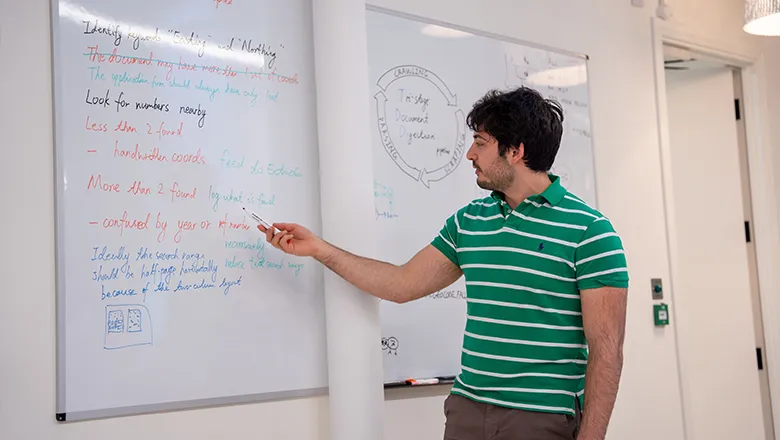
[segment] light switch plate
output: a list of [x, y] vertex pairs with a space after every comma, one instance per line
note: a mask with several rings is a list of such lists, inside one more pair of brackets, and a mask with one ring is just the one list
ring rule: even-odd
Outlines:
[[662, 280], [659, 278], [651, 279], [651, 288], [652, 296], [653, 300], [659, 300], [663, 299], [663, 289]]
[[634, 6], [639, 7], [644, 7], [645, 2], [643, 1], [645, 0], [631, 0], [631, 4]]

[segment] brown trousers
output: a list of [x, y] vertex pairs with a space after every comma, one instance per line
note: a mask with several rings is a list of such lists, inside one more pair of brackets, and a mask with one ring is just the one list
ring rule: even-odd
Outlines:
[[576, 416], [561, 414], [516, 410], [473, 401], [460, 395], [450, 394], [445, 401], [444, 408], [446, 420], [444, 440], [575, 440], [581, 419], [581, 414], [577, 404]]

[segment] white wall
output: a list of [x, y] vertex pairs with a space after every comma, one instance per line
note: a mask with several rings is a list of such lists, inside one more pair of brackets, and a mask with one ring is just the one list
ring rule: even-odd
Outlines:
[[[5, 155], [0, 164], [0, 178], [6, 203], [3, 210], [0, 247], [2, 254], [3, 305], [0, 316], [0, 439], [45, 439], [68, 440], [107, 437], [117, 440], [179, 438], [200, 439], [243, 437], [304, 440], [327, 439], [327, 399], [321, 398], [116, 419], [60, 426], [55, 423], [55, 361], [51, 90], [48, 0], [0, 0], [0, 84], [4, 84], [0, 109], [0, 147]], [[374, 4], [589, 54], [592, 112], [600, 208], [609, 215], [624, 238], [633, 281], [629, 311], [624, 378], [609, 438], [656, 439], [683, 439], [673, 328], [654, 329], [648, 279], [658, 276], [669, 281], [656, 117], [650, 25], [651, 6], [643, 10], [631, 7], [629, 0], [593, 0], [588, 2], [493, 0], [372, 0]], [[386, 430], [388, 439], [416, 440], [441, 437], [443, 392], [426, 391], [426, 397], [410, 399], [422, 390], [388, 393]], [[741, 0], [673, 0], [680, 23], [695, 23], [689, 30], [715, 40], [753, 47], [754, 39], [741, 34]]]

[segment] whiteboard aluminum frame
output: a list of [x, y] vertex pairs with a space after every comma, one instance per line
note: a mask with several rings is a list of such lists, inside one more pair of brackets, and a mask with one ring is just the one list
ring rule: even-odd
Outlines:
[[55, 419], [59, 422], [79, 421], [191, 409], [202, 409], [212, 407], [273, 401], [328, 395], [329, 386], [315, 388], [229, 396], [143, 405], [74, 412], [68, 412], [66, 402], [66, 354], [65, 347], [66, 299], [65, 284], [66, 264], [64, 256], [64, 238], [66, 231], [64, 214], [65, 192], [67, 185], [67, 176], [64, 166], [64, 154], [60, 153], [58, 146], [63, 145], [58, 105], [61, 101], [61, 79], [58, 74], [61, 56], [58, 40], [60, 35], [59, 0], [51, 0], [51, 9], [49, 14], [51, 35], [52, 87], [53, 110], [52, 115], [54, 139], [53, 138], [54, 169], [55, 249], [55, 312], [56, 352], [55, 356], [56, 368], [56, 400]]
[[[588, 93], [588, 100], [592, 103], [591, 83], [589, 73], [589, 67], [590, 57], [587, 53], [571, 51], [516, 38], [481, 30], [444, 21], [438, 20], [366, 3], [366, 11], [381, 13], [400, 18], [404, 18], [422, 23], [444, 27], [479, 36], [519, 45], [556, 53], [577, 58], [584, 60], [587, 80], [586, 86]], [[598, 186], [598, 171], [597, 173], [595, 138], [596, 131], [593, 126], [592, 109], [592, 104], [588, 105], [588, 116], [591, 133], [591, 143], [592, 157], [591, 166], [594, 172], [593, 178], [594, 192], [593, 208], [598, 209], [599, 205]]]
[[520, 45], [527, 46], [546, 51], [553, 52], [586, 60], [589, 60], [589, 56], [584, 53], [575, 52], [544, 45], [507, 36], [455, 24], [395, 10], [370, 4], [366, 4], [367, 11], [376, 12], [429, 24], [445, 27], [464, 32], [497, 40]]
[[64, 235], [65, 229], [64, 208], [64, 188], [62, 183], [67, 184], [64, 168], [64, 155], [59, 153], [58, 147], [62, 142], [61, 124], [57, 105], [60, 101], [61, 80], [58, 74], [58, 68], [61, 56], [59, 49], [58, 38], [60, 34], [59, 5], [59, 0], [51, 0], [50, 20], [51, 36], [50, 34], [52, 70], [52, 119], [53, 125], [54, 183], [55, 237], [55, 301], [56, 321], [55, 325], [56, 339], [56, 350], [55, 361], [57, 365], [56, 419], [63, 418], [66, 411], [66, 360], [65, 345], [66, 341], [65, 332], [65, 280]]
[[84, 421], [118, 417], [143, 415], [147, 414], [211, 408], [222, 406], [229, 406], [241, 404], [247, 404], [313, 397], [328, 395], [328, 388], [314, 388], [301, 390], [230, 396], [164, 403], [133, 406], [112, 408], [100, 410], [84, 411], [70, 413], [58, 412], [56, 418], [58, 422]]

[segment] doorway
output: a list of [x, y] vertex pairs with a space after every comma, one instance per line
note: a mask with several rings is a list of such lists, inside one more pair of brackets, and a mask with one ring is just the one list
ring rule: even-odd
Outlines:
[[665, 44], [663, 48], [669, 148], [664, 178], [665, 192], [671, 196], [667, 202], [667, 226], [674, 236], [674, 243], [670, 244], [678, 351], [687, 440], [731, 439], [735, 438], [775, 440], [764, 344], [764, 335], [754, 240], [751, 197], [744, 115], [741, 106], [741, 72], [739, 68], [681, 47]]

